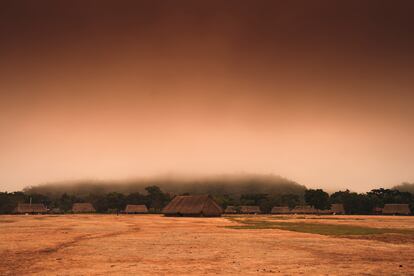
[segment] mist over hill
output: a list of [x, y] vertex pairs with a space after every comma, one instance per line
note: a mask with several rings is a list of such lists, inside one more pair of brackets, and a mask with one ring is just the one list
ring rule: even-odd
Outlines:
[[117, 192], [127, 194], [137, 192], [144, 192], [146, 187], [154, 185], [158, 186], [165, 192], [176, 194], [190, 193], [188, 194], [237, 195], [253, 193], [260, 194], [292, 194], [303, 195], [306, 189], [306, 187], [288, 179], [274, 175], [242, 174], [240, 175], [221, 175], [198, 177], [162, 176], [147, 178], [142, 178], [130, 180], [118, 181], [83, 180], [79, 181], [61, 182], [48, 183], [25, 188], [24, 191], [30, 194], [37, 193], [47, 195], [53, 197], [58, 197], [65, 193], [80, 196], [85, 196], [89, 194], [103, 194], [113, 192]]
[[414, 194], [414, 183], [411, 183], [405, 182], [401, 184], [393, 187], [392, 189], [399, 190], [401, 192], [409, 192], [413, 194]]

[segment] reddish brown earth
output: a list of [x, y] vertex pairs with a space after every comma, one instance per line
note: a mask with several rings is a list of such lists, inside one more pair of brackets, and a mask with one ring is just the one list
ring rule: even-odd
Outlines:
[[[70, 215], [52, 216], [0, 216], [0, 275], [139, 275], [148, 274], [157, 275], [244, 274], [319, 275], [414, 275], [414, 243], [408, 239], [399, 242], [399, 235], [381, 241], [375, 238], [342, 238], [272, 229], [230, 229], [223, 227], [236, 224], [225, 218], [176, 218], [153, 215]], [[348, 224], [375, 227], [385, 227], [414, 229], [414, 217], [345, 216], [306, 218], [313, 223]]]

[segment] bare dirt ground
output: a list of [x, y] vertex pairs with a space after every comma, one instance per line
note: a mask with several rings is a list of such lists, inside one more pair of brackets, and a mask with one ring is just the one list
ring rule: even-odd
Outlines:
[[[175, 218], [156, 215], [61, 215], [57, 216], [39, 215], [37, 216], [0, 216], [0, 275], [186, 275], [227, 274], [239, 275], [254, 274], [309, 275], [414, 275], [414, 243], [409, 239], [403, 242], [396, 242], [395, 239], [387, 240], [336, 237], [274, 229], [231, 229], [224, 227], [238, 224], [225, 218]], [[314, 223], [345, 224], [386, 228], [414, 229], [414, 217], [350, 216], [310, 217], [299, 216], [291, 220], [310, 221]], [[273, 220], [278, 217], [258, 216], [256, 218]]]

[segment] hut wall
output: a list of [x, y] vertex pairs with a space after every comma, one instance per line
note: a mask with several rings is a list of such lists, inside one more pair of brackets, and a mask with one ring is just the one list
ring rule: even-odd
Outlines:
[[407, 215], [411, 214], [411, 212], [408, 204], [385, 204], [384, 208], [383, 209], [383, 214], [402, 215]]
[[285, 206], [283, 207], [273, 207], [271, 211], [272, 214], [288, 214], [292, 212], [290, 210], [289, 207]]

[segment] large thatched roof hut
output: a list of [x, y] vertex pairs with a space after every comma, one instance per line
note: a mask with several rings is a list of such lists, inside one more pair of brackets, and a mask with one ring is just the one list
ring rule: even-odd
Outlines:
[[291, 212], [289, 208], [290, 207], [284, 206], [276, 206], [272, 208], [271, 213], [272, 214], [290, 214]]
[[298, 214], [317, 214], [318, 212], [315, 208], [309, 205], [304, 205], [300, 206], [297, 206], [293, 209], [292, 209], [291, 213]]
[[38, 214], [45, 213], [47, 212], [47, 208], [43, 205], [45, 204], [33, 204], [19, 203], [17, 207], [16, 208], [16, 213], [25, 214], [25, 213], [34, 214]]
[[72, 211], [75, 213], [92, 213], [97, 212], [91, 203], [74, 203], [72, 207]]
[[260, 214], [261, 212], [261, 210], [260, 210], [259, 206], [241, 206], [240, 211], [240, 213], [245, 214]]
[[207, 195], [195, 195], [191, 196], [178, 196], [174, 197], [170, 203], [166, 206], [164, 208], [162, 212], [168, 216], [205, 216], [207, 217], [220, 216], [223, 212], [222, 208], [215, 202], [211, 196]]
[[332, 203], [331, 208], [332, 213], [337, 214], [345, 214], [345, 210], [343, 204], [333, 204]]
[[130, 214], [146, 214], [148, 213], [148, 209], [147, 209], [146, 205], [135, 205], [129, 204], [131, 205], [127, 205], [125, 209], [125, 213]]
[[408, 204], [385, 204], [383, 209], [382, 212], [383, 214], [394, 215], [407, 215], [411, 214], [411, 212]]
[[227, 206], [227, 207], [224, 212], [226, 214], [237, 214], [238, 212], [237, 207], [235, 206]]

